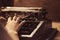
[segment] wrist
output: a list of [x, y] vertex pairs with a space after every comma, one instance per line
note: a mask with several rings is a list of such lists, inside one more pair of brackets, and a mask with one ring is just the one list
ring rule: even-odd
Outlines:
[[5, 27], [6, 32], [9, 33], [18, 34], [16, 30], [14, 30], [11, 28], [9, 28]]
[[12, 40], [19, 40], [18, 34], [17, 31], [16, 31], [9, 29], [5, 28], [5, 30], [8, 34]]

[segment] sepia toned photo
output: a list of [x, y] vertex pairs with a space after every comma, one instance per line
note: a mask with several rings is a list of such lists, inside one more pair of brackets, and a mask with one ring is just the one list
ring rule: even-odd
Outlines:
[[60, 0], [0, 0], [0, 40], [60, 40]]

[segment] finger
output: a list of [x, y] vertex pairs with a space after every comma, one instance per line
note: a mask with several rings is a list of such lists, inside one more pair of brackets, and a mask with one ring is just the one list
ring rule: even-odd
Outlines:
[[17, 18], [17, 16], [14, 16], [13, 19], [15, 22]]
[[20, 17], [17, 17], [16, 22], [19, 22]]
[[20, 26], [24, 24], [25, 22], [25, 20], [24, 20], [18, 25]]
[[11, 17], [9, 17], [8, 20], [9, 23], [11, 21]]
[[17, 27], [17, 31], [25, 24], [25, 20], [21, 21], [23, 22], [20, 22], [19, 26]]

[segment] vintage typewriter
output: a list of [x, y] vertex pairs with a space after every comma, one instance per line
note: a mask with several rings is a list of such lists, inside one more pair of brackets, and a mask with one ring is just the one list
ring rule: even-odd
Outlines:
[[52, 40], [58, 31], [57, 30], [52, 28], [51, 25], [51, 21], [45, 18], [46, 14], [47, 13], [45, 9], [41, 7], [6, 7], [1, 9], [1, 14], [0, 15], [1, 15], [7, 20], [8, 17], [11, 16], [13, 17], [13, 15], [18, 14], [16, 15], [21, 17], [20, 22], [23, 20], [27, 21], [25, 23], [18, 32], [18, 37], [19, 35], [20, 40]]

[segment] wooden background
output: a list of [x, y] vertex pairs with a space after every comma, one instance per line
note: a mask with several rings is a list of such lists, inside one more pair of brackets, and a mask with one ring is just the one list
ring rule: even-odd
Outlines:
[[54, 21], [58, 21], [59, 23], [60, 19], [60, 0], [14, 0], [14, 6], [20, 6], [27, 7], [25, 6], [30, 7], [30, 6], [37, 7], [35, 6], [39, 7], [43, 7], [47, 10], [48, 14], [47, 15], [48, 19], [52, 19]]

